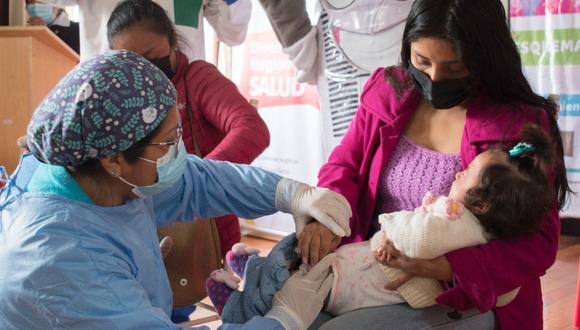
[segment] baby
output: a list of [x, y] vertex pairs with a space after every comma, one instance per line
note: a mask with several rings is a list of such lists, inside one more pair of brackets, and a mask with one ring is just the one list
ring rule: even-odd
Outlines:
[[[339, 315], [361, 308], [406, 302], [414, 308], [428, 307], [435, 304], [435, 298], [443, 291], [437, 280], [423, 278], [413, 278], [395, 290], [384, 289], [386, 285], [400, 276], [402, 272], [379, 263], [374, 256], [384, 259], [384, 238], [391, 240], [396, 248], [404, 254], [412, 258], [432, 259], [460, 248], [484, 244], [491, 239], [508, 240], [539, 232], [543, 213], [548, 210], [553, 200], [554, 193], [545, 176], [551, 167], [552, 148], [548, 137], [538, 126], [529, 125], [522, 134], [523, 141], [507, 152], [498, 149], [491, 149], [478, 155], [465, 170], [457, 173], [448, 196], [435, 197], [429, 193], [425, 195], [422, 205], [413, 211], [403, 211], [379, 215], [381, 229], [368, 241], [341, 246], [336, 252], [336, 257], [332, 265], [335, 280], [325, 308], [328, 313]], [[207, 281], [208, 293], [224, 322], [240, 323], [256, 315], [262, 315], [268, 310], [274, 293], [282, 287], [298, 257], [294, 251], [296, 240], [293, 234], [277, 244], [268, 257], [251, 256], [256, 253], [243, 245], [235, 246], [226, 257], [233, 271], [246, 280], [244, 291], [236, 291], [239, 280], [232, 280], [228, 272], [222, 271], [214, 272]], [[517, 295], [518, 288], [505, 295], [498, 297], [498, 305], [505, 305]], [[262, 307], [246, 307], [257, 300], [264, 302]]]

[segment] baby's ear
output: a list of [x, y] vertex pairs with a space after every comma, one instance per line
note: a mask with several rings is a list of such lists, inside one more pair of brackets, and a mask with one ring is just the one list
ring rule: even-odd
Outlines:
[[480, 215], [485, 214], [489, 212], [491, 208], [491, 202], [487, 201], [485, 202], [477, 203], [477, 205], [472, 205], [470, 206], [470, 210], [473, 214], [478, 215]]

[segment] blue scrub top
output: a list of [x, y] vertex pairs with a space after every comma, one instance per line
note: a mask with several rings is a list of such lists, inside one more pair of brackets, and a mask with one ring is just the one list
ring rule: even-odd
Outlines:
[[[105, 207], [94, 205], [78, 184], [63, 167], [41, 164], [29, 153], [24, 156], [10, 183], [0, 194], [0, 329], [37, 329], [56, 328], [89, 329], [175, 329], [180, 328], [170, 321], [172, 303], [171, 290], [158, 245], [157, 228], [178, 221], [190, 221], [195, 218], [233, 214], [252, 218], [275, 213], [275, 192], [280, 176], [260, 169], [226, 162], [203, 160], [191, 155], [184, 176], [171, 189], [150, 198], [132, 200], [121, 206]], [[222, 329], [284, 329], [275, 319], [256, 317], [243, 325], [224, 325]]]

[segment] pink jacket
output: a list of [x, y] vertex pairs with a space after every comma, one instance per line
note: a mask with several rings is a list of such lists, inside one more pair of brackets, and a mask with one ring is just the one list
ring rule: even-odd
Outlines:
[[[355, 242], [369, 239], [381, 171], [388, 164], [398, 140], [421, 99], [406, 71], [398, 66], [376, 70], [368, 81], [361, 95], [361, 104], [348, 131], [319, 173], [319, 186], [327, 187], [344, 195], [350, 203], [354, 214], [350, 221], [353, 236], [343, 239], [343, 243]], [[547, 215], [541, 233], [527, 238], [511, 241], [494, 240], [485, 245], [457, 250], [446, 255], [454, 271], [456, 286], [437, 297], [437, 302], [462, 310], [476, 307], [483, 312], [493, 309], [496, 303], [496, 297], [522, 285], [519, 296], [511, 303], [494, 311], [502, 329], [542, 329], [542, 303], [539, 277], [554, 263], [557, 250], [560, 227], [558, 213], [555, 207]], [[520, 131], [526, 123], [535, 122], [549, 131], [549, 122], [545, 111], [521, 104], [503, 105], [487, 103], [484, 97], [477, 97], [470, 103], [461, 145], [461, 160], [464, 168], [481, 152], [500, 141], [513, 145], [518, 142]]]
[[[201, 60], [190, 63], [184, 54], [177, 52], [177, 66], [172, 81], [178, 91], [178, 107], [183, 123], [183, 138], [187, 151], [192, 154], [196, 153], [192, 140], [193, 133], [202, 153], [203, 158], [248, 164], [258, 157], [269, 144], [270, 138], [268, 129], [256, 110], [239, 92], [235, 84], [221, 74], [216, 67], [211, 64]], [[233, 245], [241, 240], [239, 225], [235, 216], [227, 216], [215, 219], [220, 235], [222, 252], [224, 255]], [[191, 116], [193, 127], [188, 123]]]

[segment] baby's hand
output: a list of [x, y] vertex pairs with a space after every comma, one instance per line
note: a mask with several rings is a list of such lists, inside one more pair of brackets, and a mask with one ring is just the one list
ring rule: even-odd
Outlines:
[[384, 265], [386, 265], [389, 260], [390, 262], [391, 256], [388, 252], [386, 246], [386, 240], [382, 237], [380, 246], [374, 251], [374, 255], [378, 262]]

